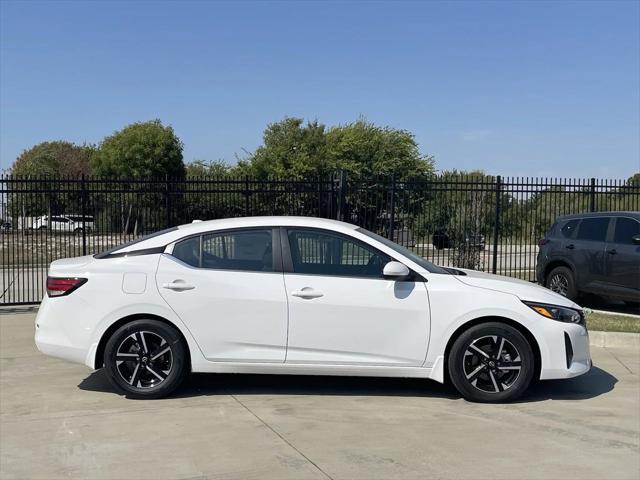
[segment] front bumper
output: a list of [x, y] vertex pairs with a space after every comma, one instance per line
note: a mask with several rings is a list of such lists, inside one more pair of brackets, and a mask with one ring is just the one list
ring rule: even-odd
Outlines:
[[589, 335], [585, 326], [573, 324], [567, 324], [560, 322], [555, 322], [552, 328], [556, 331], [547, 335], [548, 345], [547, 360], [543, 358], [540, 379], [562, 379], [575, 377], [586, 373], [592, 368], [592, 361], [590, 353], [589, 340]]

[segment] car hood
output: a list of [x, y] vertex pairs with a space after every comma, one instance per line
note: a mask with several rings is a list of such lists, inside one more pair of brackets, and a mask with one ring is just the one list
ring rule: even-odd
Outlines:
[[515, 295], [523, 301], [530, 301], [563, 306], [574, 308], [582, 308], [567, 298], [539, 285], [519, 279], [472, 270], [456, 268], [465, 274], [456, 276], [456, 278], [467, 285], [501, 292]]

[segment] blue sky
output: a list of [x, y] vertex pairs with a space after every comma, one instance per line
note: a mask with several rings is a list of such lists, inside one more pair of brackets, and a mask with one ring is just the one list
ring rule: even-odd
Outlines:
[[435, 155], [438, 169], [481, 169], [494, 174], [532, 176], [627, 177], [640, 169], [640, 1], [521, 2], [185, 2], [17, 2], [0, 0], [0, 168], [7, 168], [22, 150], [42, 140], [60, 139], [94, 143], [130, 122], [157, 118], [173, 126], [185, 144], [184, 159], [223, 159], [234, 163], [236, 155], [259, 146], [264, 125], [290, 115], [319, 120], [328, 125], [351, 122], [361, 116], [376, 123], [414, 132], [423, 152]]

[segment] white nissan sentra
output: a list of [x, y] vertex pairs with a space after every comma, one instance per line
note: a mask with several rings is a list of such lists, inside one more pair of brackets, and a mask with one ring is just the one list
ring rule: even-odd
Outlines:
[[542, 287], [524, 281], [467, 270], [442, 269], [393, 242], [354, 225], [331, 220], [299, 217], [252, 217], [198, 222], [169, 229], [100, 254], [54, 261], [50, 266], [46, 295], [37, 314], [35, 342], [42, 353], [87, 365], [91, 369], [104, 368], [113, 385], [133, 398], [158, 398], [172, 393], [189, 372], [333, 375], [425, 378], [443, 382], [448, 377], [465, 399], [495, 403], [512, 400], [523, 393], [533, 379], [563, 379], [585, 374], [591, 367], [588, 336], [582, 309], [575, 303]]

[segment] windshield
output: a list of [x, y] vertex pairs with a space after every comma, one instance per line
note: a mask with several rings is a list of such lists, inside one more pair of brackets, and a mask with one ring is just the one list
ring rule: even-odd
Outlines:
[[433, 273], [450, 274], [447, 270], [434, 264], [419, 256], [410, 250], [386, 238], [369, 231], [363, 228], [358, 228], [357, 231], [374, 239], [414, 262], [429, 272]]

